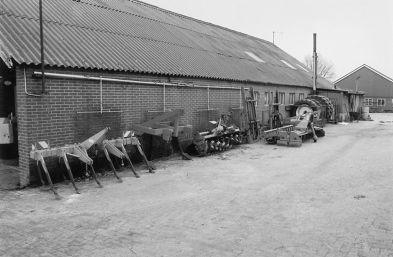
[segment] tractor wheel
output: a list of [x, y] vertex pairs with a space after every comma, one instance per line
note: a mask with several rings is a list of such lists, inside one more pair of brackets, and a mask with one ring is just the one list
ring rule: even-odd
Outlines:
[[316, 101], [315, 100], [306, 98], [295, 103], [295, 106], [297, 106], [296, 112], [296, 116], [298, 116], [302, 115], [305, 111], [309, 112], [310, 111], [314, 111], [320, 108], [320, 104]]
[[328, 121], [333, 119], [334, 111], [334, 106], [333, 104], [328, 97], [320, 95], [311, 95], [306, 98], [311, 99], [318, 101], [321, 105], [325, 105], [326, 107], [327, 115], [326, 113]]

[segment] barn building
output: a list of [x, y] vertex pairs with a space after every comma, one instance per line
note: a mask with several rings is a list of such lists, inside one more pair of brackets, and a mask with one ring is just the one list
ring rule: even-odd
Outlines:
[[339, 88], [356, 91], [361, 91], [365, 92], [363, 103], [364, 106], [368, 106], [370, 108], [370, 112], [393, 112], [393, 79], [385, 75], [371, 67], [365, 64], [364, 64], [339, 79], [335, 82], [335, 86]]
[[[43, 1], [43, 16], [45, 51], [45, 89], [41, 84], [39, 22], [39, 0], [3, 0], [0, 4], [0, 114], [4, 121], [13, 119], [13, 144], [0, 144], [0, 158], [17, 159], [17, 166], [20, 173], [20, 186], [28, 185], [34, 177], [36, 167], [29, 155], [32, 144], [43, 140], [49, 142], [51, 146], [60, 146], [76, 142], [89, 127], [110, 125], [121, 130], [129, 130], [133, 124], [142, 122], [147, 112], [181, 108], [185, 110], [181, 123], [197, 126], [198, 120], [198, 110], [215, 109], [225, 113], [232, 107], [240, 107], [240, 87], [253, 87], [258, 96], [257, 115], [266, 121], [269, 102], [275, 92], [279, 92], [282, 109], [285, 116], [285, 106], [305, 97], [312, 92], [312, 73], [300, 62], [270, 42], [229, 29], [169, 11], [135, 0], [59, 0]], [[334, 91], [332, 82], [318, 78], [318, 88]], [[157, 82], [171, 82], [172, 86], [166, 86]]]

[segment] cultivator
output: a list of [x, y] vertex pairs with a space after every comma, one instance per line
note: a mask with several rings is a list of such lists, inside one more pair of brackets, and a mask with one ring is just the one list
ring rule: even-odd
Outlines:
[[230, 114], [225, 114], [219, 115], [217, 110], [201, 110], [199, 115], [204, 114], [205, 118], [210, 118], [211, 116], [215, 116], [214, 120], [203, 120], [202, 131], [194, 134], [193, 143], [194, 149], [198, 156], [204, 156], [215, 153], [224, 151], [232, 148], [233, 146], [248, 142], [251, 143], [259, 139], [261, 135], [261, 127], [260, 122], [257, 118], [256, 107], [256, 99], [254, 94], [254, 90], [251, 87], [246, 95], [246, 88], [241, 88], [242, 105], [241, 108], [232, 108]]
[[[58, 200], [60, 197], [54, 186], [44, 158], [53, 157], [57, 157], [64, 161], [68, 175], [77, 194], [81, 193], [80, 192], [76, 185], [68, 159], [68, 156], [74, 157], [78, 159], [86, 165], [86, 175], [93, 178], [100, 188], [102, 185], [98, 179], [93, 164], [93, 160], [88, 154], [88, 150], [95, 146], [96, 146], [98, 150], [102, 150], [111, 166], [113, 172], [118, 181], [122, 182], [121, 178], [118, 175], [111, 158], [110, 155], [116, 156], [122, 160], [125, 159], [129, 162], [131, 168], [136, 177], [139, 177], [133, 166], [130, 158], [124, 146], [131, 145], [135, 145], [142, 156], [150, 172], [153, 172], [153, 168], [147, 160], [138, 140], [131, 132], [126, 133], [122, 138], [111, 140], [104, 139], [110, 128], [105, 128], [93, 136], [81, 143], [59, 147], [51, 147], [44, 141], [38, 143], [38, 145], [33, 145], [30, 154], [30, 158], [36, 161], [39, 169], [41, 164], [41, 166], [51, 189]], [[40, 169], [38, 173], [42, 185], [45, 185]]]
[[215, 126], [213, 129], [209, 131], [197, 133], [194, 134], [193, 144], [198, 155], [203, 156], [217, 152], [221, 152], [230, 149], [235, 145], [238, 145], [242, 143], [246, 140], [245, 133], [240, 130], [237, 126], [233, 125], [227, 125], [229, 121], [229, 116], [225, 115], [222, 115], [218, 122], [214, 121], [209, 122]]

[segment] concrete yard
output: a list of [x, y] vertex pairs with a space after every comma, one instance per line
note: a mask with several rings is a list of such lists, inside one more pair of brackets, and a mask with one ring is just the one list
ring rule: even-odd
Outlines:
[[112, 176], [103, 179], [104, 189], [97, 188], [93, 182], [77, 183], [82, 190], [82, 195], [75, 195], [70, 185], [57, 185], [63, 200], [56, 201], [50, 192], [43, 192], [36, 188], [17, 191], [0, 191], [0, 256], [145, 256], [220, 256], [312, 257], [319, 256], [333, 257], [342, 256], [393, 256], [393, 114], [375, 114], [372, 121], [326, 126], [326, 137], [315, 143], [308, 141], [300, 148], [280, 147], [258, 143], [208, 157], [185, 161], [176, 158], [156, 163], [158, 169], [156, 174], [143, 173], [140, 179], [133, 178], [130, 172], [121, 172], [125, 182], [118, 184]]

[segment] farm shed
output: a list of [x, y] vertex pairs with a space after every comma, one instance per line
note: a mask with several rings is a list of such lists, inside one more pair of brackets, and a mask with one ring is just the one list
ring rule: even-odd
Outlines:
[[[43, 1], [43, 19], [45, 50], [45, 72], [46, 84], [44, 90], [41, 85], [39, 25], [39, 0], [3, 0], [0, 4], [0, 84], [0, 115], [13, 121], [14, 130], [12, 144], [0, 145], [1, 158], [17, 158], [20, 172], [20, 186], [28, 185], [33, 177], [35, 166], [29, 156], [32, 144], [44, 140], [50, 142], [51, 146], [59, 146], [76, 142], [88, 130], [109, 125], [119, 131], [130, 129], [132, 124], [141, 122], [148, 111], [157, 111], [180, 108], [186, 110], [181, 123], [194, 125], [198, 123], [198, 110], [215, 109], [225, 113], [232, 107], [240, 107], [240, 87], [253, 87], [259, 97], [257, 109], [259, 118], [266, 111], [274, 93], [279, 92], [282, 105], [288, 105], [310, 94], [312, 90], [312, 73], [300, 62], [270, 42], [219, 26], [165, 10], [139, 1], [103, 0], [59, 0]], [[326, 80], [318, 79], [318, 88], [333, 88], [332, 84]], [[165, 86], [156, 82], [170, 82], [176, 86]]]

